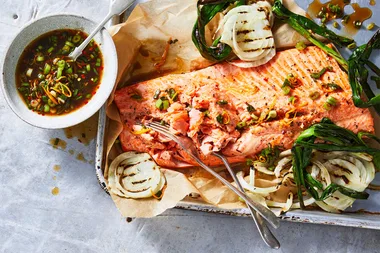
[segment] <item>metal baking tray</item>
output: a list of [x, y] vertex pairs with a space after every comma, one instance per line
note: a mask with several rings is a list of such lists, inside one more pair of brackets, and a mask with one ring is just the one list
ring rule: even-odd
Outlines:
[[[380, 230], [380, 192], [369, 190], [370, 196], [367, 200], [356, 200], [353, 207], [341, 214], [334, 214], [316, 210], [294, 210], [280, 216], [280, 219], [295, 222], [310, 223], [365, 228]], [[109, 194], [107, 189], [105, 180], [103, 175], [104, 161], [105, 156], [104, 152], [106, 145], [104, 138], [107, 130], [107, 124], [106, 109], [104, 105], [99, 112], [99, 116], [96, 143], [96, 152], [95, 169], [98, 180], [101, 187], [105, 192]], [[187, 197], [177, 204], [175, 208], [182, 209], [235, 216], [250, 216], [248, 208], [234, 209], [230, 210], [218, 208], [214, 206], [207, 204], [196, 198]], [[121, 15], [120, 19], [114, 19], [113, 24], [124, 22], [128, 17], [131, 10]], [[356, 40], [367, 41], [372, 33], [364, 32], [364, 35], [360, 34], [361, 38]], [[380, 182], [380, 176], [379, 173], [373, 182], [379, 184]], [[380, 59], [376, 59], [377, 66], [379, 65]], [[348, 54], [344, 50], [341, 51], [343, 55]], [[376, 123], [380, 126], [380, 121]], [[378, 16], [375, 21], [380, 18]]]

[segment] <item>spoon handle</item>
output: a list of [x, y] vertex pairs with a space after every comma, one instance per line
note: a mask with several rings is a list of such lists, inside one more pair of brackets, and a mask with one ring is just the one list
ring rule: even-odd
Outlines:
[[106, 17], [103, 20], [83, 42], [70, 53], [69, 57], [76, 61], [77, 58], [81, 55], [83, 51], [96, 34], [100, 31], [109, 20], [110, 19], [114, 16], [114, 14], [108, 13]]
[[82, 53], [82, 52], [93, 38], [104, 26], [112, 17], [116, 15], [120, 15], [122, 13], [127, 9], [132, 6], [135, 1], [136, 0], [113, 0], [115, 1], [111, 1], [109, 11], [107, 15], [98, 25], [84, 41], [70, 53], [69, 57], [75, 61]]

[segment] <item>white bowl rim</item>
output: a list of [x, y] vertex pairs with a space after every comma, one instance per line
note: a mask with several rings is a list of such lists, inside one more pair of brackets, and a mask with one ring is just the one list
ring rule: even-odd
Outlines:
[[[102, 106], [107, 103], [109, 97], [113, 90], [117, 78], [118, 66], [118, 61], [116, 48], [114, 42], [108, 45], [115, 55], [113, 64], [115, 73], [112, 79], [108, 80], [111, 84], [111, 81], [114, 85], [109, 85], [109, 89], [106, 90], [106, 99], [103, 103], [99, 103], [83, 117], [71, 121], [65, 124], [39, 124], [35, 122], [21, 116], [21, 115], [10, 100], [9, 95], [6, 88], [8, 81], [4, 79], [5, 73], [4, 67], [11, 48], [15, 40], [25, 29], [42, 20], [62, 16], [71, 17], [85, 20], [92, 23], [95, 27], [98, 23], [84, 16], [68, 13], [62, 12], [60, 13], [56, 13], [49, 15], [45, 15], [42, 17], [35, 19], [33, 19], [23, 25], [11, 40], [12, 41], [8, 44], [1, 60], [0, 71], [1, 71], [0, 80], [0, 84], [3, 95], [8, 105], [11, 109], [20, 119], [29, 124], [36, 127], [44, 129], [61, 129], [73, 126], [81, 123], [89, 118], [99, 111]], [[113, 42], [112, 37], [104, 26], [98, 33], [103, 32], [104, 30], [104, 35]], [[64, 117], [73, 113], [81, 110], [87, 106], [85, 104], [71, 113], [65, 114], [61, 116], [52, 116], [52, 118]], [[46, 33], [42, 33], [35, 37], [37, 38]], [[26, 44], [28, 45], [33, 41], [31, 41]], [[73, 29], [78, 29], [76, 28], [70, 28]], [[98, 86], [100, 87], [102, 83]]]

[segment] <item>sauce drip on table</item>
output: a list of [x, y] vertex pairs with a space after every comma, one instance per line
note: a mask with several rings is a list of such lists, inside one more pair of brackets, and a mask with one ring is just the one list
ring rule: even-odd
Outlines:
[[[344, 28], [344, 31], [348, 34], [353, 35], [361, 28], [364, 21], [368, 19], [372, 16], [372, 11], [368, 8], [364, 7], [360, 7], [359, 3], [350, 3], [350, 0], [332, 0], [322, 4], [320, 0], [314, 0], [308, 7], [307, 12], [309, 17], [313, 18], [319, 18], [323, 24], [326, 24], [327, 22], [341, 18], [341, 23]], [[354, 10], [352, 14], [347, 15], [343, 12], [346, 5], [351, 5]], [[374, 0], [371, 5], [375, 3]], [[336, 24], [335, 27], [339, 27]]]

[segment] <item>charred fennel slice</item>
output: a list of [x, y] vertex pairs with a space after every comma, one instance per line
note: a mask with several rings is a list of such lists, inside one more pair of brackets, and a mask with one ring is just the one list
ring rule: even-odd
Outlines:
[[148, 153], [125, 152], [114, 159], [109, 168], [108, 175], [108, 188], [112, 193], [121, 197], [137, 199], [142, 198], [147, 198], [152, 197], [159, 198], [164, 188], [166, 184], [166, 180], [158, 165], [154, 161]]
[[244, 62], [232, 62], [232, 64], [242, 67], [254, 67], [265, 64], [274, 57], [276, 53], [273, 35], [271, 29], [273, 22], [273, 15], [271, 9], [271, 5], [265, 1], [260, 1], [251, 5], [244, 5], [233, 8], [224, 16], [222, 24], [222, 30], [223, 30], [220, 41], [230, 46], [237, 57]]
[[[313, 188], [322, 198], [315, 198], [303, 192], [302, 197], [305, 206], [315, 204], [327, 212], [338, 213], [353, 205], [355, 199], [368, 196], [363, 192], [375, 177], [375, 168], [370, 155], [363, 153], [355, 153], [342, 151], [324, 152], [314, 151], [312, 156], [311, 163], [306, 167], [307, 179], [309, 182], [313, 182]], [[238, 172], [237, 177], [240, 182], [251, 198], [269, 207], [275, 207], [282, 208], [280, 212], [285, 212], [291, 209], [297, 209], [301, 207], [300, 201], [295, 201], [293, 192], [296, 188], [293, 171], [291, 150], [282, 152], [275, 163], [275, 167], [270, 168], [267, 163], [255, 162], [251, 167], [249, 176], [244, 177], [244, 172]], [[271, 194], [275, 194], [279, 191], [284, 191], [283, 185], [287, 185], [288, 189], [286, 202], [279, 202], [271, 200]], [[264, 187], [258, 187], [255, 183], [255, 173], [265, 173], [267, 178], [272, 178], [265, 183], [270, 186]], [[328, 190], [335, 185], [339, 186], [333, 191]]]
[[[363, 137], [374, 140], [380, 143], [380, 139], [371, 134], [362, 132], [356, 134], [347, 129], [338, 126], [325, 117], [321, 122], [313, 125], [301, 133], [296, 140], [292, 149], [280, 153], [278, 148], [270, 146], [262, 151], [257, 161], [250, 161], [251, 167], [249, 176], [245, 177], [241, 171], [236, 175], [245, 189], [270, 207], [281, 207], [284, 213], [291, 208], [303, 208], [314, 203], [326, 211], [338, 213], [351, 206], [356, 199], [367, 199], [369, 195], [365, 190], [374, 178], [376, 173], [380, 168], [380, 150], [369, 146], [364, 142]], [[278, 193], [288, 195], [286, 203], [276, 202], [271, 198]], [[262, 176], [256, 179], [256, 173], [266, 174], [264, 182]], [[260, 185], [255, 184], [260, 181]], [[294, 192], [298, 194], [293, 196]]]

